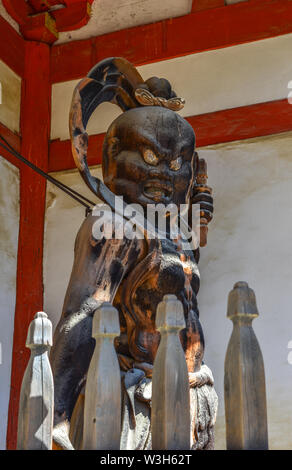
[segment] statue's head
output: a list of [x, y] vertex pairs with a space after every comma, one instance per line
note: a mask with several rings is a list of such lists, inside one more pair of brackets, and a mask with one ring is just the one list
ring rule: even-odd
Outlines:
[[84, 80], [78, 84], [74, 92], [70, 116], [70, 127], [73, 155], [79, 171], [91, 190], [100, 197], [105, 193], [100, 191], [101, 183], [91, 175], [86, 162], [88, 139], [86, 132], [86, 125], [92, 113], [100, 103], [107, 101], [117, 104], [124, 112], [109, 127], [104, 142], [102, 164], [104, 183], [111, 192], [124, 197], [125, 203], [138, 203], [142, 205], [157, 203], [170, 204], [168, 203], [183, 204], [189, 201], [190, 189], [196, 172], [195, 137], [194, 132], [189, 123], [175, 112], [183, 107], [184, 101], [176, 96], [167, 80], [153, 77], [145, 82], [134, 67], [123, 59], [111, 58], [103, 61], [96, 65]]
[[193, 180], [193, 166], [195, 139], [193, 130], [189, 123], [172, 110], [156, 106], [133, 108], [119, 116], [111, 125], [105, 137], [103, 152], [103, 175], [106, 186], [116, 195], [122, 195], [126, 203], [138, 203], [142, 205], [157, 203], [170, 204], [168, 203], [182, 204], [188, 202], [190, 186]]

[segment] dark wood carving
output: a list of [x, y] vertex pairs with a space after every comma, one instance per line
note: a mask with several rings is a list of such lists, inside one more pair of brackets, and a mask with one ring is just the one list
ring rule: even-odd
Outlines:
[[[77, 400], [86, 380], [86, 375], [94, 347], [94, 341], [91, 336], [93, 312], [104, 302], [111, 302], [119, 312], [121, 334], [115, 341], [115, 347], [118, 354], [121, 371], [125, 372], [133, 368], [144, 371], [146, 378], [151, 378], [153, 363], [160, 340], [160, 333], [156, 330], [155, 317], [157, 306], [166, 294], [174, 294], [182, 302], [186, 326], [179, 334], [190, 374], [200, 371], [204, 350], [204, 338], [198, 312], [197, 297], [200, 281], [198, 267], [199, 249], [187, 251], [183, 249], [180, 240], [149, 238], [145, 228], [143, 239], [96, 239], [92, 233], [97, 217], [90, 213], [83, 223], [76, 238], [74, 264], [64, 303], [61, 319], [56, 329], [51, 357], [55, 384], [55, 445], [66, 448], [65, 436]], [[182, 108], [183, 100], [176, 97], [167, 80], [153, 77], [145, 82], [134, 67], [124, 59], [110, 58], [98, 63], [77, 86], [74, 93], [70, 116], [70, 126], [73, 156], [82, 177], [93, 193], [115, 211], [116, 223], [123, 223], [124, 219], [115, 209], [114, 195], [122, 195], [125, 203], [139, 204], [145, 209], [148, 204], [182, 204], [201, 203], [202, 244], [206, 244], [206, 227], [212, 217], [213, 205], [211, 190], [207, 185], [206, 165], [195, 152], [195, 134], [189, 123], [174, 111]], [[86, 159], [88, 140], [86, 129], [89, 118], [98, 105], [105, 101], [117, 104], [124, 112], [109, 127], [104, 141], [102, 166], [104, 183], [91, 175]]]

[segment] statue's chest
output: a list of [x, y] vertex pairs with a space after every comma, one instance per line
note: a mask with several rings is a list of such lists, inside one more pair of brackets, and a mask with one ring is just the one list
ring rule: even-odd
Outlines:
[[182, 301], [186, 316], [189, 309], [196, 309], [196, 296], [199, 289], [199, 274], [198, 267], [193, 255], [192, 251], [183, 251], [180, 246], [171, 240], [164, 239], [157, 242], [153, 248], [149, 251], [147, 256], [139, 263], [134, 268], [121, 286], [116, 300], [118, 308], [122, 311], [125, 319], [130, 318], [130, 322], [134, 321], [135, 324], [143, 325], [143, 330], [147, 329], [151, 332], [155, 327], [155, 317], [158, 304], [162, 301], [164, 295], [171, 294], [175, 295]]

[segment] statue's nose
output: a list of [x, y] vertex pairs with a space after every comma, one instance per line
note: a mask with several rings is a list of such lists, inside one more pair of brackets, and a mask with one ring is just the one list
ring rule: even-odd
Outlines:
[[172, 175], [170, 172], [168, 161], [164, 160], [160, 162], [158, 166], [154, 168], [149, 171], [149, 176], [152, 178], [157, 178], [161, 180], [172, 182], [173, 178], [172, 179]]

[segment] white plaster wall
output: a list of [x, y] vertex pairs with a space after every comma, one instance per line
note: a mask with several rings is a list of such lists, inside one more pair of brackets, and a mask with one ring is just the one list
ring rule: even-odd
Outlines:
[[227, 297], [235, 282], [245, 280], [255, 290], [260, 317], [252, 322], [262, 350], [265, 364], [268, 407], [269, 433], [269, 443], [271, 449], [292, 449], [292, 366], [288, 362], [288, 343], [292, 338], [292, 248], [291, 243], [292, 221], [292, 133], [271, 137], [207, 147], [199, 152], [200, 157], [207, 158], [210, 184], [214, 189], [215, 207], [215, 217], [209, 229], [208, 246], [201, 250], [200, 270], [202, 279], [199, 300], [201, 319], [206, 338], [206, 361], [213, 371], [220, 404], [217, 431], [217, 446], [223, 449], [225, 445], [224, 402], [223, 389], [224, 365], [225, 353], [232, 329], [232, 322], [226, 318]]
[[[212, 369], [219, 398], [216, 448], [225, 448], [225, 437], [223, 384], [224, 374], [224, 357], [232, 329], [231, 321], [226, 318], [227, 297], [235, 282], [243, 279], [255, 290], [260, 316], [253, 323], [264, 357], [266, 373], [270, 447], [276, 449], [292, 449], [292, 366], [288, 362], [288, 343], [292, 338], [292, 253], [291, 242], [292, 220], [292, 133], [207, 147], [199, 149], [199, 155], [208, 161], [209, 183], [214, 189], [215, 205], [215, 216], [210, 227], [207, 247], [201, 250], [200, 270], [201, 274], [201, 286], [199, 294], [200, 315], [206, 339], [206, 362]], [[45, 297], [45, 309], [55, 324], [61, 312], [63, 300], [72, 265], [74, 239], [85, 212], [60, 191], [48, 186], [46, 222], [44, 273]], [[89, 195], [76, 171], [57, 175], [66, 184]]]
[[14, 132], [19, 132], [20, 122], [20, 112], [21, 90], [21, 78], [10, 69], [4, 62], [0, 61], [0, 85], [1, 89], [0, 96], [0, 122]]
[[0, 334], [1, 355], [0, 366], [0, 449], [5, 449], [6, 445], [6, 434], [10, 388], [10, 383], [12, 354], [16, 287], [17, 255], [18, 241], [19, 217], [19, 173], [17, 168], [12, 165], [0, 156], [0, 218], [1, 222], [0, 227], [0, 319], [1, 323]]
[[[145, 65], [137, 68], [145, 80], [152, 76], [164, 77], [169, 80], [177, 94], [185, 98], [186, 104], [181, 112], [182, 116], [190, 116], [264, 102], [287, 98], [288, 91], [287, 86], [292, 77], [292, 62], [289, 58], [292, 50], [292, 34], [282, 36], [191, 55]], [[73, 92], [78, 80], [53, 84], [52, 91], [52, 105], [51, 138], [69, 139], [69, 135], [67, 119], [63, 116], [68, 116]], [[91, 117], [88, 128], [89, 134], [105, 132], [112, 121], [121, 112], [118, 107], [105, 102]]]

